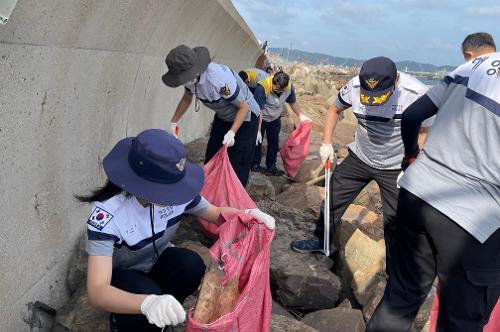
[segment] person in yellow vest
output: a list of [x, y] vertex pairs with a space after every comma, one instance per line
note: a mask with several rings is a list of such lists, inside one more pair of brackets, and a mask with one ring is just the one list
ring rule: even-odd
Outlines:
[[257, 86], [258, 82], [264, 79], [269, 76], [269, 73], [261, 69], [255, 68], [250, 68], [248, 69], [242, 70], [238, 73], [240, 77], [245, 83], [249, 88], [253, 95], [254, 92], [255, 94], [255, 89]]
[[295, 90], [288, 74], [279, 70], [276, 74], [269, 76], [263, 80], [259, 81], [255, 90], [254, 97], [261, 110], [260, 123], [252, 168], [252, 171], [261, 171], [262, 137], [266, 135], [268, 145], [266, 159], [267, 174], [274, 176], [284, 175], [284, 172], [276, 167], [277, 155], [279, 147], [279, 136], [281, 129], [281, 115], [284, 109], [284, 104], [287, 103], [300, 119], [300, 121], [311, 120], [303, 114], [299, 105], [296, 100]]

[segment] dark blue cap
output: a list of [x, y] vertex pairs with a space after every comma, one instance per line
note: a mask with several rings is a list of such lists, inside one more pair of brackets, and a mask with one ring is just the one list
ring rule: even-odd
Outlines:
[[397, 71], [395, 63], [387, 57], [375, 57], [364, 62], [361, 68], [359, 76], [360, 84], [360, 102], [365, 105], [369, 105], [376, 106], [384, 104], [389, 98], [395, 86], [397, 75]]
[[204, 180], [203, 170], [199, 166], [186, 161], [186, 152], [181, 142], [173, 136], [160, 129], [150, 129], [142, 132], [135, 137], [126, 138], [117, 143], [110, 153], [103, 159], [103, 166], [107, 176], [110, 181], [132, 195], [150, 202], [162, 205], [177, 205], [189, 202], [200, 193]]

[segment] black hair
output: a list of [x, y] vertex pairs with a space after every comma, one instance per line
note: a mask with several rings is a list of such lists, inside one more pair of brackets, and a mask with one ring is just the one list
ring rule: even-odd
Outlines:
[[269, 74], [270, 73], [273, 71], [273, 66], [269, 65], [265, 67], [264, 70], [265, 72]]
[[107, 180], [104, 186], [99, 188], [94, 189], [90, 195], [73, 195], [78, 201], [83, 202], [89, 203], [94, 202], [102, 202], [122, 192], [123, 190], [108, 180]]
[[287, 87], [290, 81], [290, 78], [288, 74], [282, 71], [280, 71], [273, 75], [272, 83], [278, 86], [283, 89]]
[[243, 81], [243, 82], [247, 82], [248, 78], [248, 74], [244, 71], [240, 71], [238, 74]]
[[475, 33], [467, 35], [462, 43], [462, 53], [464, 54], [468, 51], [475, 51], [480, 50], [486, 48], [491, 48], [496, 52], [496, 46], [493, 38], [490, 33], [482, 32], [478, 32], [480, 33]]

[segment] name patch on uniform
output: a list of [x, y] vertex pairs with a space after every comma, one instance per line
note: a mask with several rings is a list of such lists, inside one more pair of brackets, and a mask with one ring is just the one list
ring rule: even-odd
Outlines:
[[224, 96], [229, 96], [230, 94], [230, 89], [228, 85], [229, 84], [225, 84], [225, 86], [220, 89], [220, 94]]
[[91, 214], [88, 219], [87, 224], [99, 230], [102, 230], [106, 225], [113, 217], [114, 216], [110, 213], [101, 208], [97, 207], [96, 207]]

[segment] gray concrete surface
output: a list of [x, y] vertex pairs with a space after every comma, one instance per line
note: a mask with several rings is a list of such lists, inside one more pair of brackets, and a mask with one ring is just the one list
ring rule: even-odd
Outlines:
[[[146, 128], [168, 128], [169, 120], [182, 93], [183, 88], [171, 89], [164, 86], [160, 78], [165, 71], [164, 57], [171, 48], [181, 43], [191, 46], [203, 45], [208, 47], [215, 61], [227, 64], [238, 70], [253, 64], [258, 52], [257, 41], [229, 0], [44, 0], [19, 0], [6, 26], [0, 26], [0, 198], [3, 206], [0, 212], [0, 331], [47, 331], [48, 315], [41, 310], [33, 309], [33, 303], [38, 300], [56, 309], [69, 297], [65, 280], [69, 257], [84, 230], [89, 207], [75, 202], [71, 195], [85, 192], [105, 181], [100, 162], [116, 141], [128, 135], [133, 135]], [[205, 134], [214, 113], [204, 109], [196, 114], [191, 108], [180, 123], [182, 140], [186, 142]]]

